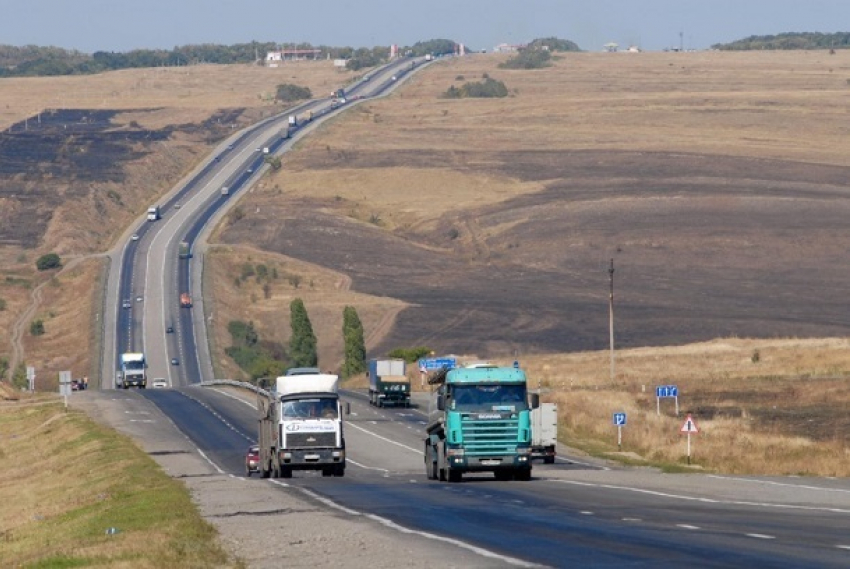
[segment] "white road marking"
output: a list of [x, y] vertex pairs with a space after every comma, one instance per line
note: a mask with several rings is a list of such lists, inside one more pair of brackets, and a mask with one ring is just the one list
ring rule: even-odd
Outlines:
[[850, 489], [832, 488], [827, 488], [808, 485], [792, 484], [773, 481], [769, 481], [736, 477], [731, 477], [715, 475], [708, 475], [708, 477], [724, 480], [729, 480], [741, 482], [746, 482], [785, 487], [829, 492], [846, 493], [850, 494]]
[[845, 550], [850, 550], [850, 545], [836, 545], [837, 548]]
[[595, 465], [588, 463], [576, 460], [572, 458], [564, 458], [556, 455], [556, 460], [576, 464], [593, 468], [598, 468], [604, 471], [610, 471], [611, 469], [610, 467], [604, 466]]
[[354, 428], [384, 441], [408, 450], [420, 455], [424, 455], [423, 451], [419, 450], [397, 442], [367, 430], [364, 428], [350, 422], [348, 422], [346, 427]]
[[637, 518], [626, 517], [622, 518], [622, 521], [627, 522], [641, 522], [642, 520], [641, 518]]
[[744, 501], [715, 499], [677, 494], [673, 494], [652, 490], [607, 484], [599, 484], [575, 481], [554, 479], [546, 479], [550, 482], [583, 486], [626, 491], [668, 498], [706, 503], [737, 505], [767, 508], [779, 508], [792, 509], [806, 511], [826, 511], [836, 513], [841, 513], [850, 514], [850, 510], [837, 508], [809, 506], [775, 503], [764, 503]]
[[226, 472], [222, 469], [207, 456], [200, 448], [196, 447], [196, 448], [198, 452], [210, 465], [216, 469], [219, 474], [226, 474]]
[[702, 529], [698, 526], [697, 526], [686, 524], [676, 524], [676, 527], [689, 530], [697, 530]]
[[764, 534], [752, 533], [747, 533], [746, 536], [758, 539], [762, 539], [769, 540], [775, 539], [775, 536], [768, 535]]
[[580, 514], [585, 515], [593, 515], [593, 512], [589, 511], [580, 511]]
[[345, 458], [347, 462], [364, 469], [369, 470], [373, 470], [385, 472], [388, 477], [389, 473], [389, 470], [384, 468], [376, 467], [372, 467], [361, 464], [349, 458]]

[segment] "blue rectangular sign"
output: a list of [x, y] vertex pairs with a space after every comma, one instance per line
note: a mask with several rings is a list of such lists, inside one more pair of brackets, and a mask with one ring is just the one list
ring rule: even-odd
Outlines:
[[616, 426], [625, 426], [627, 423], [627, 417], [626, 413], [613, 413], [613, 424]]
[[434, 371], [442, 369], [453, 369], [457, 367], [456, 358], [423, 358], [418, 361], [420, 371]]
[[676, 385], [666, 385], [662, 386], [656, 386], [656, 397], [660, 398], [669, 397], [678, 397], [678, 389]]

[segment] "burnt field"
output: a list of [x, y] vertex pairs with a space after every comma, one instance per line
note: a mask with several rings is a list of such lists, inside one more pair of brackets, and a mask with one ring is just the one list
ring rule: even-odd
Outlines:
[[[40, 246], [55, 215], [61, 212], [72, 218], [99, 218], [101, 224], [112, 225], [110, 219], [129, 218], [141, 204], [138, 200], [150, 199], [150, 189], [164, 189], [156, 183], [139, 187], [139, 180], [133, 174], [133, 163], [144, 169], [146, 158], [153, 168], [179, 174], [188, 164], [181, 152], [171, 152], [169, 157], [162, 153], [179, 138], [194, 138], [206, 145], [230, 132], [220, 124], [229, 121], [241, 111], [222, 111], [200, 124], [173, 125], [156, 129], [144, 128], [136, 121], [121, 115], [126, 112], [137, 118], [158, 113], [160, 109], [139, 109], [127, 111], [82, 109], [44, 111], [12, 125], [0, 134], [0, 214], [0, 244], [32, 249]], [[88, 240], [88, 229], [81, 224], [75, 228], [57, 228], [64, 232], [76, 229], [82, 242]], [[155, 178], [137, 170], [135, 174]]]
[[[850, 194], [845, 187], [850, 168], [777, 160], [663, 152], [586, 151], [479, 154], [472, 152], [346, 153], [345, 169], [374, 169], [445, 164], [463, 171], [468, 163], [493, 175], [542, 183], [543, 191], [443, 213], [433, 226], [385, 228], [351, 218], [346, 199], [289, 198], [279, 203], [279, 210], [264, 208], [233, 225], [223, 236], [228, 243], [246, 242], [344, 273], [352, 278], [352, 291], [401, 299], [413, 305], [402, 312], [390, 334], [371, 351], [379, 353], [397, 346], [426, 345], [440, 351], [494, 355], [602, 349], [608, 346], [608, 268], [611, 257], [615, 264], [616, 342], [619, 347], [679, 344], [720, 337], [848, 336], [850, 319], [843, 293], [850, 271], [843, 259], [850, 248]], [[298, 166], [313, 170], [341, 166], [325, 153], [317, 152], [302, 156]]]

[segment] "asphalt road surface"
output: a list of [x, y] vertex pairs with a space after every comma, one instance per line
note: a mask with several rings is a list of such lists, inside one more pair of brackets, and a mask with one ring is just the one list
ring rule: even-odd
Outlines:
[[[326, 506], [371, 515], [374, 522], [461, 541], [499, 564], [565, 567], [850, 567], [850, 484], [845, 480], [801, 479], [749, 479], [703, 475], [670, 475], [644, 469], [613, 468], [561, 456], [554, 466], [535, 462], [531, 482], [496, 482], [490, 474], [470, 475], [457, 485], [426, 480], [421, 450], [425, 416], [420, 409], [370, 408], [364, 394], [345, 392], [352, 409], [345, 426], [348, 462], [345, 478], [323, 478], [319, 473], [297, 472], [285, 482], [256, 479], [251, 484], [278, 484], [283, 491], [294, 487], [327, 500]], [[191, 387], [178, 390], [158, 390], [145, 393], [215, 465], [234, 476], [244, 476], [244, 451], [255, 438], [256, 420], [251, 394], [210, 388]]]

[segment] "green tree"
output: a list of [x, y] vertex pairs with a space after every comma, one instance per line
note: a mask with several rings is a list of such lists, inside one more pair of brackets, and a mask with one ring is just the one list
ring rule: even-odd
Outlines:
[[342, 376], [347, 378], [362, 372], [366, 370], [366, 353], [363, 327], [355, 308], [351, 306], [345, 306], [343, 314], [344, 363], [342, 371]]
[[290, 356], [293, 367], [314, 367], [318, 366], [317, 349], [317, 341], [305, 306], [301, 298], [295, 298], [290, 304], [292, 336], [290, 340]]
[[500, 64], [498, 67], [508, 69], [537, 69], [550, 66], [551, 55], [549, 51], [541, 49], [526, 48], [519, 51], [517, 55]]
[[0, 311], [2, 311], [6, 310], [7, 304], [6, 300], [2, 298], [0, 298]]
[[7, 375], [9, 368], [9, 360], [5, 357], [0, 357], [0, 381], [6, 380]]
[[13, 374], [12, 379], [12, 384], [16, 387], [22, 389], [27, 389], [29, 386], [27, 377], [26, 372], [26, 366], [23, 362], [18, 365]]
[[36, 264], [38, 271], [43, 271], [61, 267], [61, 260], [58, 254], [54, 253], [49, 253], [42, 256], [37, 260]]

